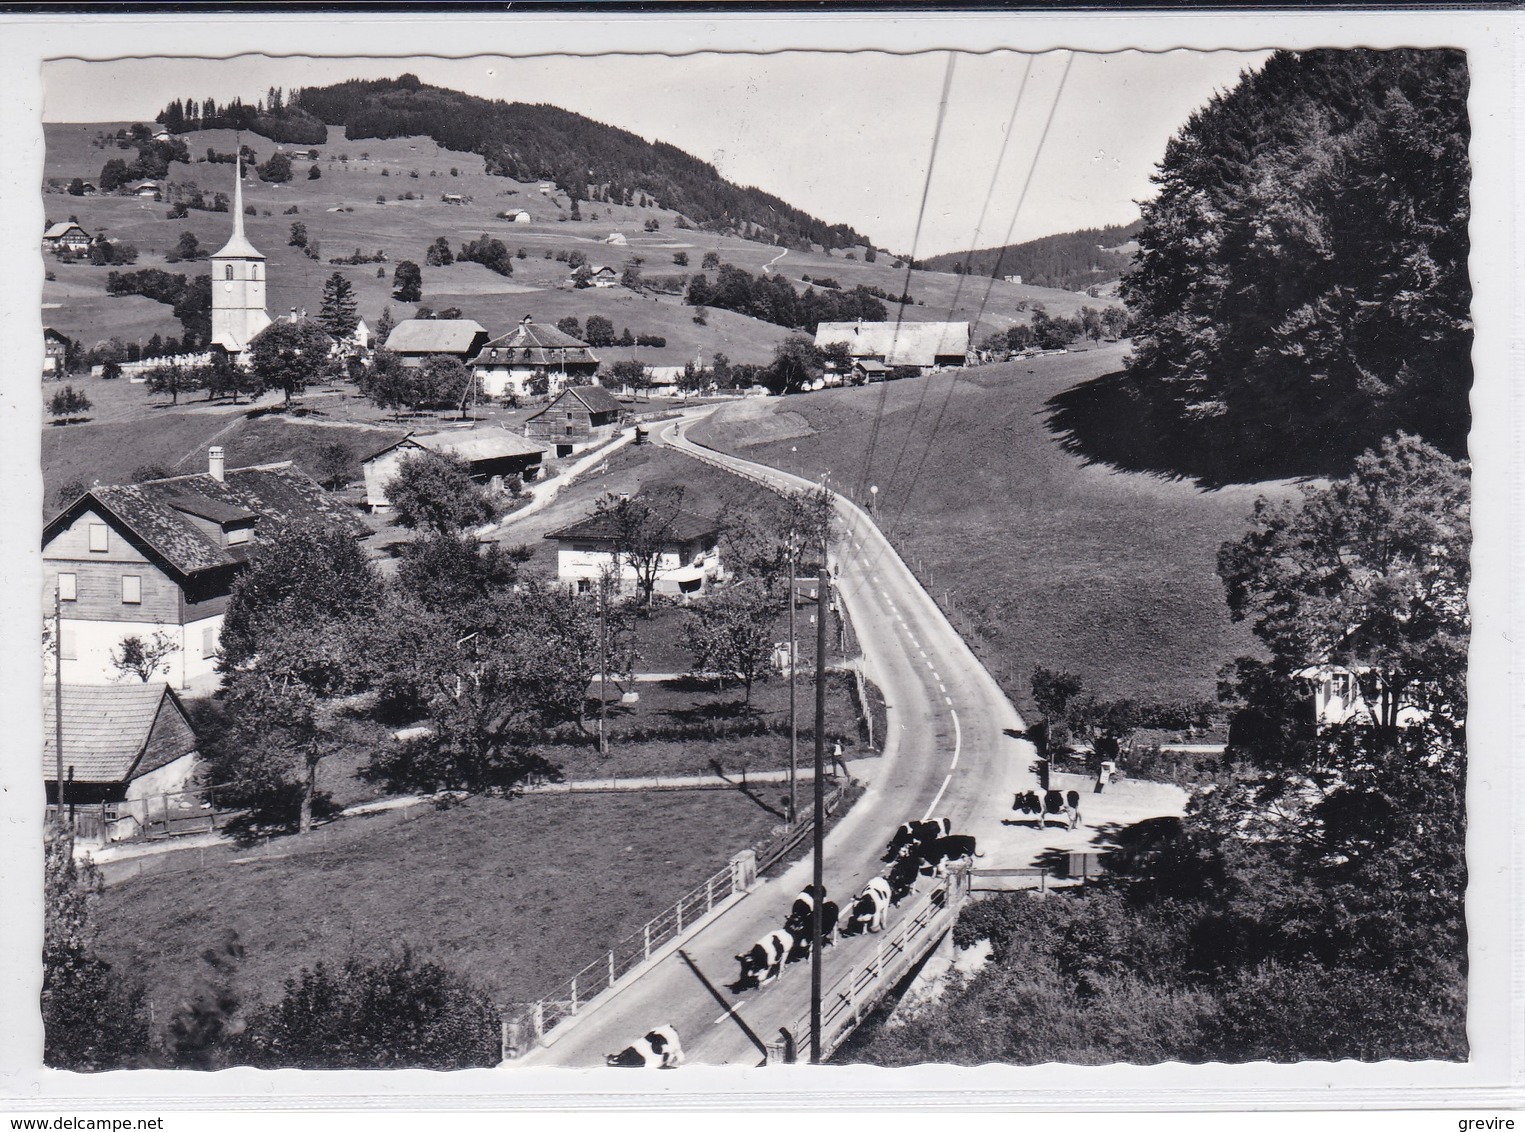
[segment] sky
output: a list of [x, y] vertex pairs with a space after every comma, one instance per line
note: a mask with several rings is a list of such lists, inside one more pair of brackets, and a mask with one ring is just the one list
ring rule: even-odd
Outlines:
[[548, 102], [654, 140], [661, 139], [712, 163], [726, 179], [766, 190], [830, 223], [848, 223], [883, 248], [922, 256], [1015, 242], [1073, 229], [1131, 222], [1152, 191], [1149, 179], [1169, 140], [1193, 111], [1265, 58], [1266, 52], [1200, 51], [1026, 54], [1005, 50], [986, 53], [783, 52], [763, 55], [731, 54], [435, 58], [166, 58], [99, 61], [57, 60], [44, 63], [44, 122], [149, 120], [173, 97], [256, 100], [271, 86], [290, 88], [413, 72], [425, 82], [505, 101]]

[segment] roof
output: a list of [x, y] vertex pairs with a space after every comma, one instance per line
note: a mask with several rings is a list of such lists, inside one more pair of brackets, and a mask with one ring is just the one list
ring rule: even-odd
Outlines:
[[969, 350], [970, 328], [967, 322], [858, 322], [824, 322], [819, 324], [815, 338], [815, 346], [822, 347], [832, 343], [845, 343], [854, 357], [873, 355], [882, 356], [888, 365], [931, 366], [939, 356], [966, 356]]
[[622, 407], [617, 399], [601, 385], [569, 386], [551, 402], [542, 413], [566, 398], [571, 398], [578, 401], [591, 413], [622, 412]]
[[[596, 511], [585, 519], [543, 537], [547, 539], [562, 540], [615, 541], [618, 537], [618, 531], [613, 514]], [[668, 532], [671, 541], [683, 543], [718, 534], [720, 529], [717, 520], [680, 510], [675, 513]]]
[[286, 463], [230, 470], [220, 482], [207, 473], [147, 481], [138, 484], [98, 486], [89, 490], [44, 528], [44, 547], [85, 510], [100, 509], [128, 532], [145, 548], [183, 576], [242, 563], [257, 549], [256, 543], [225, 547], [190, 519], [192, 515], [221, 525], [243, 525], [256, 518], [263, 533], [296, 523], [319, 521], [339, 525], [359, 536], [367, 529], [348, 509], [328, 495], [313, 479]]
[[479, 336], [486, 336], [486, 331], [477, 321], [466, 319], [410, 319], [397, 324], [387, 339], [386, 348], [394, 352], [411, 353], [443, 353], [466, 354], [474, 348]]
[[76, 222], [59, 222], [50, 226], [44, 233], [43, 239], [56, 239], [77, 228], [83, 234], [88, 235], [80, 224]]
[[423, 435], [410, 435], [367, 458], [367, 463], [400, 447], [415, 447], [458, 456], [469, 463], [519, 456], [539, 455], [544, 453], [544, 447], [502, 428], [483, 428], [481, 429], [459, 430]]
[[[546, 365], [583, 362], [596, 364], [598, 359], [586, 343], [554, 327], [525, 321], [510, 332], [486, 343], [472, 360], [474, 364], [485, 365], [518, 362]], [[520, 351], [516, 356], [512, 351]]]
[[[196, 740], [177, 698], [167, 684], [134, 682], [114, 685], [64, 685], [63, 740], [66, 783], [72, 767], [74, 782], [119, 783], [138, 777], [196, 751]], [[53, 685], [47, 684], [44, 693], [44, 747], [41, 763], [45, 780], [52, 781], [56, 775], [57, 757], [55, 745], [57, 702]]]

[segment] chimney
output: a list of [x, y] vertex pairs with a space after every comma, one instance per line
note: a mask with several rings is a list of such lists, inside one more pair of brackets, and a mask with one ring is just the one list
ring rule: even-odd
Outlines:
[[217, 481], [224, 482], [225, 476], [224, 449], [220, 446], [213, 445], [208, 449], [209, 474]]
[[522, 320], [522, 325], [527, 326], [531, 325], [532, 321], [532, 316], [526, 315]]

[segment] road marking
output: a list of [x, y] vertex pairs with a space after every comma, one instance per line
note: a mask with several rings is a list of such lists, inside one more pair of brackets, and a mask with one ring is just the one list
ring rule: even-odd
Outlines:
[[945, 704], [951, 707], [952, 703], [951, 698], [945, 696]]
[[946, 693], [947, 689], [943, 683], [939, 681], [938, 687], [941, 692]]
[[918, 649], [918, 651], [923, 658], [925, 658], [928, 656], [924, 650]]
[[961, 729], [957, 713], [951, 710], [951, 702], [950, 704], [950, 713], [952, 717], [955, 731], [955, 748], [950, 770], [956, 768], [961, 752]]
[[951, 773], [945, 779], [921, 820], [925, 821], [928, 820], [937, 807], [951, 779]]
[[733, 1017], [737, 1009], [745, 1005], [745, 1000], [740, 1000], [730, 1007], [721, 1016], [714, 1020], [713, 1025], [717, 1025]]

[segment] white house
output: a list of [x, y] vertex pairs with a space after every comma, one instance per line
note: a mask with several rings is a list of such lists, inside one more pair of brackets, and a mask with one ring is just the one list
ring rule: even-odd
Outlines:
[[617, 246], [625, 246], [628, 242], [626, 236], [622, 233], [616, 231], [609, 234], [603, 241], [605, 244]]
[[891, 369], [906, 367], [917, 369], [924, 375], [943, 368], [964, 366], [967, 362], [970, 344], [970, 325], [966, 322], [822, 322], [816, 331], [815, 344], [819, 349], [832, 344], [845, 344], [854, 362], [875, 361]]
[[[678, 510], [667, 524], [657, 568], [655, 592], [672, 595], [688, 595], [702, 592], [725, 576], [718, 549], [719, 525], [714, 520]], [[557, 578], [582, 593], [591, 593], [606, 570], [614, 573], [622, 591], [637, 589], [637, 572], [618, 550], [618, 531], [612, 515], [596, 512], [583, 520], [544, 537], [557, 543]]]
[[558, 328], [535, 323], [527, 315], [514, 330], [484, 344], [469, 363], [487, 396], [497, 398], [511, 390], [517, 396], [526, 396], [531, 381], [539, 375], [546, 378], [548, 392], [555, 395], [573, 378], [593, 379], [599, 368], [599, 358], [586, 343], [563, 332]]
[[[1325, 664], [1302, 669], [1295, 675], [1309, 685], [1313, 699], [1315, 722], [1319, 729], [1351, 723], [1374, 725], [1381, 723], [1390, 712], [1386, 689], [1379, 689], [1376, 703], [1365, 698], [1360, 686], [1360, 677], [1371, 670], [1364, 668]], [[1425, 713], [1419, 708], [1400, 704], [1396, 712], [1396, 724], [1402, 728], [1424, 721]]]

